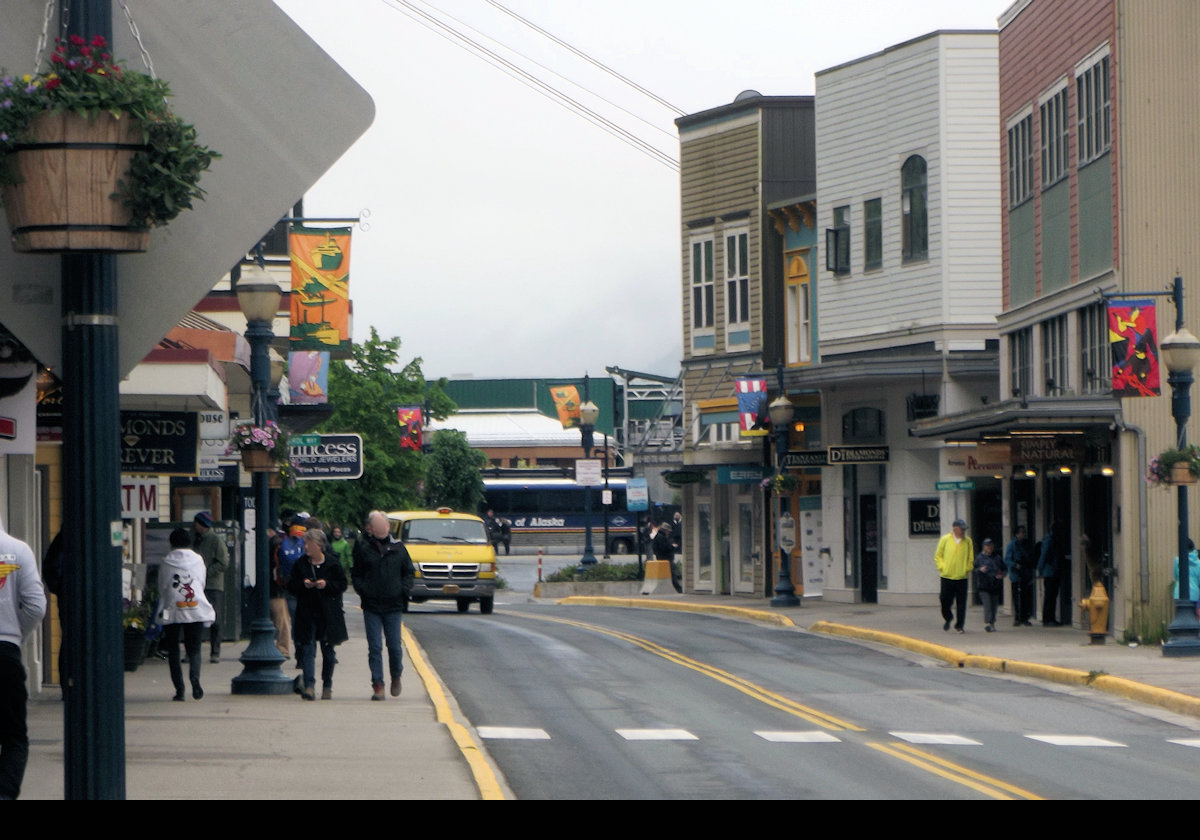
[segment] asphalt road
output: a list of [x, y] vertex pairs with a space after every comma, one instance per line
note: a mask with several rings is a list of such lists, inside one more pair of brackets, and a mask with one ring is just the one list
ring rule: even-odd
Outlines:
[[506, 604], [500, 599], [495, 616], [457, 615], [452, 605], [413, 607], [408, 624], [519, 798], [658, 799], [769, 798], [1191, 798], [1200, 759], [1200, 723], [1073, 690], [936, 665], [800, 632], [698, 615], [622, 609]]

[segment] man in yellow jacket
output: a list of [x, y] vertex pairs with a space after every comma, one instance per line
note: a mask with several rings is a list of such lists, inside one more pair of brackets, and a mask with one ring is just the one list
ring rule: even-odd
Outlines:
[[951, 608], [951, 601], [955, 602], [957, 611], [956, 632], [964, 633], [965, 616], [969, 576], [973, 568], [975, 555], [972, 540], [966, 536], [966, 522], [957, 518], [952, 525], [952, 532], [941, 537], [935, 553], [935, 561], [940, 578], [940, 597], [941, 611], [944, 621], [943, 630], [948, 631], [954, 618]]

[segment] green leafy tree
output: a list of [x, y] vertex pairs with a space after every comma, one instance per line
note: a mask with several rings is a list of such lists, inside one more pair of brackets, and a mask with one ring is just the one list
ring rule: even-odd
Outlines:
[[302, 481], [282, 493], [281, 507], [308, 511], [328, 522], [359, 526], [369, 511], [419, 508], [422, 498], [423, 454], [410, 449], [402, 449], [396, 407], [400, 405], [428, 405], [430, 416], [440, 419], [450, 415], [457, 408], [444, 391], [444, 380], [427, 383], [421, 371], [421, 358], [415, 358], [398, 370], [400, 338], [381, 339], [373, 327], [367, 341], [352, 347], [352, 359], [333, 361], [329, 373], [329, 401], [334, 410], [330, 418], [317, 427], [316, 432], [361, 434], [363, 440], [364, 472], [359, 480]]
[[425, 504], [431, 508], [445, 506], [465, 513], [477, 513], [484, 500], [484, 486], [479, 470], [487, 465], [487, 458], [483, 453], [470, 447], [464, 434], [458, 430], [445, 429], [437, 432], [433, 440], [432, 450], [427, 457], [425, 481]]

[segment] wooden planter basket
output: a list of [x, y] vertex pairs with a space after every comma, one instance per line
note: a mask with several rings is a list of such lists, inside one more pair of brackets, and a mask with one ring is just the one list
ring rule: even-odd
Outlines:
[[1173, 485], [1193, 485], [1197, 483], [1197, 477], [1191, 473], [1188, 463], [1180, 462], [1172, 465], [1170, 475], [1170, 483]]
[[241, 451], [243, 466], [248, 472], [278, 472], [280, 467], [272, 459], [270, 454], [267, 450], [259, 449], [245, 449]]
[[114, 197], [120, 180], [126, 177], [133, 155], [143, 149], [139, 122], [102, 113], [93, 120], [70, 113], [41, 114], [31, 122], [32, 141], [16, 147], [12, 154], [19, 183], [3, 189], [3, 201], [16, 252], [47, 253], [77, 251], [121, 253], [144, 252], [149, 246], [149, 230], [132, 228], [129, 211]]

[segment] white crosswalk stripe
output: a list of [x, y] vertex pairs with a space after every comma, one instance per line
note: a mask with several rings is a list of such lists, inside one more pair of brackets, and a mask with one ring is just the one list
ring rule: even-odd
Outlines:
[[496, 726], [480, 726], [476, 730], [481, 738], [489, 740], [550, 740], [550, 736], [544, 729], [534, 728]]
[[626, 740], [633, 741], [676, 740], [699, 740], [695, 735], [685, 729], [667, 728], [660, 729], [617, 729], [616, 733]]
[[981, 742], [962, 736], [945, 733], [902, 732], [894, 731], [888, 734], [912, 744], [935, 745], [964, 745], [981, 746]]
[[840, 743], [842, 740], [824, 731], [769, 731], [757, 730], [753, 733], [768, 742], [783, 743]]
[[1078, 735], [1065, 735], [1041, 734], [1039, 735], [1024, 735], [1029, 739], [1057, 746], [1080, 747], [1112, 747], [1123, 748], [1128, 745], [1094, 736]]

